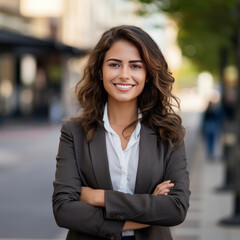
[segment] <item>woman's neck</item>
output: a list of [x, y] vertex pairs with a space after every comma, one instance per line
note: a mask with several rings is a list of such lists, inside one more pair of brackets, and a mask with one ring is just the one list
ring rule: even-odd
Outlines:
[[138, 115], [137, 102], [124, 102], [108, 101], [108, 115], [109, 121], [111, 125], [117, 126], [121, 128], [124, 128], [136, 120], [137, 120]]

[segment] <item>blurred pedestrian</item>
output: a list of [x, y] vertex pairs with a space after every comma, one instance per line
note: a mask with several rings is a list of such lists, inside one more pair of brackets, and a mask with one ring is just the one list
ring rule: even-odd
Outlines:
[[57, 161], [56, 175], [54, 183], [53, 208], [56, 221], [59, 226], [69, 229], [67, 239], [119, 239], [156, 240], [160, 238], [164, 240], [172, 239], [170, 231], [168, 227], [179, 224], [184, 221], [189, 204], [189, 184], [184, 143], [184, 129], [181, 123], [181, 119], [172, 108], [173, 100], [177, 101], [171, 92], [174, 79], [169, 71], [168, 66], [158, 46], [146, 32], [135, 26], [124, 25], [113, 28], [105, 32], [91, 53], [82, 78], [75, 88], [81, 109], [81, 115], [64, 123], [61, 130], [61, 135]]
[[223, 112], [221, 107], [220, 104], [210, 100], [207, 108], [203, 115], [203, 133], [206, 145], [206, 149], [207, 155], [209, 159], [214, 159], [216, 156], [216, 144], [220, 142], [219, 141], [223, 117]]

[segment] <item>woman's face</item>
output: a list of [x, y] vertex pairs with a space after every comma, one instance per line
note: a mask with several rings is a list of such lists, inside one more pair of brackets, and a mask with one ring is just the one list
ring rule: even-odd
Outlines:
[[102, 76], [103, 84], [105, 89], [108, 94], [108, 101], [126, 102], [130, 102], [137, 103], [137, 98], [143, 90], [145, 84], [147, 72], [146, 68], [140, 56], [139, 50], [135, 45], [128, 41], [124, 40], [119, 40], [113, 44], [111, 48], [106, 52], [102, 68]]

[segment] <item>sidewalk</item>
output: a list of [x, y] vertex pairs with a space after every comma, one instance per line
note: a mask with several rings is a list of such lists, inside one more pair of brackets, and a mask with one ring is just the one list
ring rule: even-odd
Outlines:
[[201, 139], [197, 147], [190, 174], [190, 186], [191, 192], [190, 207], [185, 222], [179, 226], [172, 228], [173, 238], [175, 240], [240, 240], [240, 227], [225, 227], [218, 225], [219, 220], [231, 216], [233, 209], [233, 194], [230, 192], [217, 193], [215, 189], [221, 186], [223, 182], [224, 163], [219, 160], [211, 162], [206, 159], [205, 154], [205, 150]]

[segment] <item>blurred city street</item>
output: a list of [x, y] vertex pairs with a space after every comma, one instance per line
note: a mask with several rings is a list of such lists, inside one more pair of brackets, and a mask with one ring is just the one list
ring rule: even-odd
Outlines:
[[[105, 30], [118, 25], [133, 24], [146, 30], [160, 48], [169, 65], [169, 70], [176, 81], [172, 91], [181, 101], [181, 115], [186, 132], [185, 141], [191, 190], [190, 207], [185, 222], [171, 229], [174, 240], [240, 240], [240, 162], [240, 115], [240, 0], [230, 1], [203, 1], [121, 0], [0, 0], [0, 240], [65, 240], [67, 230], [58, 227], [55, 222], [52, 210], [52, 201], [53, 183], [62, 118], [76, 115], [79, 104], [72, 90], [81, 77], [90, 51]], [[232, 216], [237, 212], [239, 219], [235, 227], [228, 227], [218, 224], [222, 220]], [[217, 191], [226, 184], [226, 179], [232, 181], [228, 186], [235, 186], [235, 191]]]

